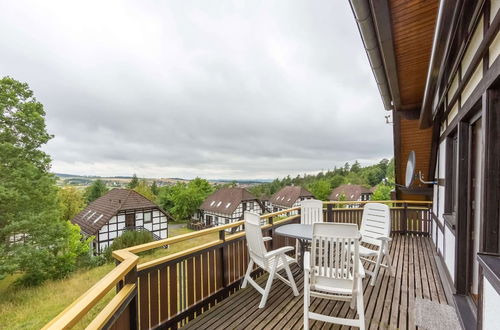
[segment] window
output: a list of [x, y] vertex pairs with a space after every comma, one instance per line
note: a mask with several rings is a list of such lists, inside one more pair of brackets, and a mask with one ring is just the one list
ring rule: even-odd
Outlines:
[[213, 206], [215, 203], [215, 201], [212, 201], [210, 204], [210, 206]]
[[151, 223], [152, 221], [152, 213], [150, 212], [145, 212], [144, 215], [144, 223]]
[[249, 202], [249, 210], [253, 210], [254, 208], [254, 202]]
[[222, 203], [222, 201], [219, 201], [216, 207], [219, 207]]
[[230, 202], [226, 204], [225, 208], [227, 208], [232, 204]]

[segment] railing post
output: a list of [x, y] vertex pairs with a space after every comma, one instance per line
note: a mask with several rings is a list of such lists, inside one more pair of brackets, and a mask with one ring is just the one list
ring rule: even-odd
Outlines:
[[403, 234], [405, 234], [407, 233], [408, 221], [408, 213], [407, 204], [405, 201], [403, 204], [404, 209], [403, 210], [403, 219], [404, 219], [402, 228]]
[[327, 204], [327, 222], [333, 222], [333, 205], [331, 204]]
[[225, 250], [226, 247], [224, 243], [226, 242], [225, 234], [225, 230], [220, 230], [219, 233], [219, 239], [223, 241], [223, 243], [220, 250], [221, 252], [221, 264], [220, 262], [221, 268], [221, 276], [222, 284], [223, 288], [226, 288], [228, 283], [227, 282], [226, 270], [226, 266], [225, 255], [226, 255]]
[[271, 250], [274, 249], [274, 243], [275, 233], [275, 229], [273, 225], [274, 223], [273, 217], [269, 217], [268, 220], [269, 225], [271, 225], [270, 232], [270, 233], [272, 240], [270, 242], [270, 248]]
[[136, 330], [138, 326], [138, 302], [137, 291], [138, 293], [137, 280], [138, 277], [137, 272], [137, 265], [135, 265], [133, 269], [125, 276], [125, 284], [135, 284], [136, 288], [135, 291], [134, 296], [130, 302], [129, 304], [129, 308], [130, 314], [129, 313], [130, 330]]

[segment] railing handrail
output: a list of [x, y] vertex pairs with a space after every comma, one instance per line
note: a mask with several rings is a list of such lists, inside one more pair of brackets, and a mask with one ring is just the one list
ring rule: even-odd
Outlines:
[[[72, 327], [80, 321], [82, 317], [102, 299], [108, 292], [133, 271], [139, 271], [181, 258], [197, 252], [243, 236], [244, 232], [233, 234], [225, 237], [225, 230], [244, 225], [244, 220], [236, 222], [160, 240], [119, 250], [113, 251], [112, 255], [120, 263], [112, 270], [57, 316], [42, 329], [59, 329]], [[224, 238], [217, 240], [144, 263], [138, 264], [139, 258], [136, 253], [181, 242], [217, 232], [224, 233]], [[433, 202], [423, 201], [402, 201], [390, 200], [388, 201], [326, 201], [323, 205], [363, 204], [377, 202], [399, 204], [422, 204], [429, 205]], [[112, 300], [98, 315], [100, 321], [91, 323], [88, 328], [92, 328], [97, 324], [102, 324], [106, 319], [106, 311], [116, 310], [118, 303], [125, 300], [125, 292], [118, 298]], [[259, 216], [263, 220], [269, 219], [300, 210], [299, 206], [284, 210]], [[332, 212], [362, 210], [362, 208], [333, 208]], [[426, 210], [427, 208], [410, 207], [405, 205], [405, 207], [391, 207], [395, 209], [411, 209]], [[292, 215], [275, 223], [285, 222], [298, 217], [300, 215]], [[127, 296], [136, 290], [130, 286], [125, 285]], [[272, 227], [271, 222], [260, 227], [264, 229]]]
[[345, 204], [357, 204], [378, 203], [384, 203], [403, 204], [424, 204], [429, 205], [433, 203], [432, 201], [426, 201], [404, 200], [368, 200], [366, 201], [326, 201], [322, 202], [326, 205]]

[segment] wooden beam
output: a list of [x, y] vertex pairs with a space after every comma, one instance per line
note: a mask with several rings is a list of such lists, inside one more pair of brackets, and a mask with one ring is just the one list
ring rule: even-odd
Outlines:
[[391, 18], [389, 4], [387, 0], [374, 0], [370, 1], [373, 19], [378, 39], [382, 59], [384, 63], [385, 73], [387, 78], [393, 101], [394, 109], [399, 110], [401, 106], [401, 100], [400, 95], [398, 74], [394, 46], [392, 27], [392, 20]]

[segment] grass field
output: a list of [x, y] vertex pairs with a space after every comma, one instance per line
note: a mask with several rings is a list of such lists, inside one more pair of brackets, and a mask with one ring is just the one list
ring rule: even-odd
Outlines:
[[[0, 329], [39, 329], [48, 322], [104, 276], [115, 266], [112, 262], [102, 266], [87, 270], [79, 270], [66, 279], [55, 281], [49, 281], [38, 287], [32, 288], [20, 288], [13, 285], [17, 275], [9, 276], [0, 282]], [[154, 253], [142, 256], [140, 262], [151, 260], [163, 256], [171, 254], [218, 239], [217, 233], [207, 235], [172, 245], [169, 249], [157, 249]], [[114, 295], [114, 289], [78, 324], [77, 329], [83, 329], [98, 313]], [[191, 232], [191, 230], [184, 228], [171, 229], [169, 236], [175, 236]]]

